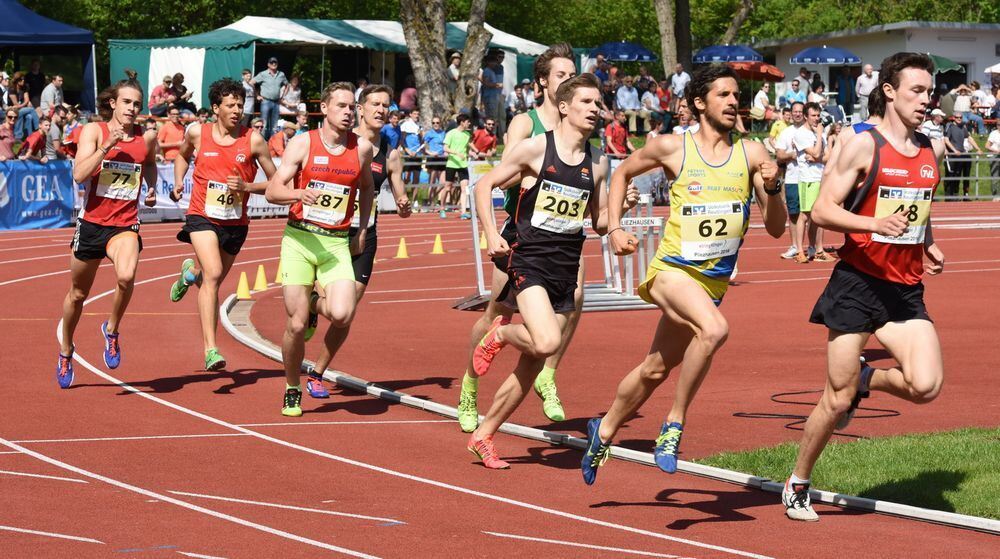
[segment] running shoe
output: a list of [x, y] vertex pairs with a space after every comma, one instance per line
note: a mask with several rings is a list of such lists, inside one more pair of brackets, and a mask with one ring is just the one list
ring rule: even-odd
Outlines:
[[476, 347], [473, 354], [473, 366], [475, 373], [478, 377], [482, 377], [487, 373], [494, 358], [506, 344], [497, 339], [499, 327], [510, 323], [510, 319], [501, 315], [495, 318], [487, 332]]
[[677, 456], [682, 435], [683, 429], [682, 424], [675, 422], [670, 423], [664, 423], [661, 429], [661, 433], [656, 440], [654, 450], [654, 459], [657, 465], [662, 471], [672, 474], [676, 472], [678, 459]]
[[600, 440], [599, 431], [601, 419], [597, 418], [593, 418], [588, 421], [587, 428], [588, 437], [587, 442], [587, 448], [581, 462], [581, 468], [584, 480], [587, 485], [591, 485], [596, 481], [597, 469], [605, 463], [610, 456], [610, 443], [605, 443]]
[[283, 402], [282, 415], [290, 417], [298, 417], [302, 415], [301, 403], [302, 395], [301, 389], [296, 387], [297, 388], [287, 388], [285, 393]]
[[210, 348], [205, 355], [205, 371], [218, 371], [224, 369], [226, 365], [226, 359], [220, 354], [216, 348]]
[[68, 356], [59, 353], [57, 364], [56, 377], [58, 384], [61, 389], [66, 389], [72, 386], [74, 378], [74, 368], [72, 358], [72, 353]]
[[819, 252], [815, 255], [814, 260], [820, 262], [834, 262], [838, 259], [826, 251], [822, 251], [824, 252]]
[[185, 259], [182, 264], [181, 271], [179, 277], [172, 285], [170, 291], [170, 300], [173, 302], [178, 302], [184, 297], [191, 284], [187, 282], [186, 277], [187, 272], [194, 266], [194, 259]]
[[780, 255], [780, 258], [788, 260], [794, 259], [798, 253], [798, 249], [795, 245], [791, 245], [785, 252]]
[[807, 250], [806, 256], [811, 260], [815, 257], [816, 253], [816, 249], [814, 246], [810, 246]]
[[101, 332], [105, 340], [104, 361], [107, 367], [111, 369], [115, 369], [120, 365], [122, 354], [119, 342], [119, 333], [107, 333], [107, 320], [101, 326]]
[[467, 449], [482, 460], [484, 466], [489, 469], [510, 469], [510, 464], [500, 459], [491, 436], [487, 436], [482, 439], [477, 441], [475, 435], [471, 435], [469, 440]]
[[565, 413], [562, 405], [557, 393], [557, 389], [554, 380], [544, 380], [540, 378], [536, 378], [533, 384], [534, 391], [542, 400], [542, 407], [544, 415], [551, 421], [556, 422], [565, 420]]
[[316, 310], [319, 298], [319, 294], [317, 291], [313, 290], [310, 295], [309, 310], [308, 322], [304, 334], [304, 340], [309, 341], [314, 335], [318, 325], [318, 310]]
[[473, 390], [468, 390], [464, 387], [461, 388], [459, 403], [457, 409], [457, 414], [460, 427], [463, 432], [470, 433], [478, 427], [479, 416], [477, 406], [477, 391]]
[[854, 397], [851, 402], [849, 409], [845, 412], [836, 425], [836, 430], [842, 430], [846, 428], [853, 418], [860, 404], [861, 399], [870, 397], [869, 384], [874, 368], [867, 365], [863, 355], [860, 359], [860, 364], [859, 387]]
[[468, 212], [464, 212], [458, 217], [463, 220], [471, 220], [471, 214]]
[[802, 254], [796, 254], [794, 258], [793, 257], [794, 262], [801, 264], [807, 264], [811, 262], [810, 258]]
[[810, 484], [806, 483], [798, 484], [791, 484], [790, 478], [785, 484], [782, 493], [782, 502], [786, 508], [786, 515], [789, 519], [802, 521], [813, 522], [820, 520], [818, 516], [811, 506], [811, 501], [809, 493]]
[[439, 211], [439, 218], [444, 219], [448, 218], [447, 217], [447, 213], [446, 210], [443, 210], [443, 209]]
[[314, 368], [310, 367], [307, 372], [308, 378], [306, 386], [307, 387], [307, 391], [312, 398], [321, 399], [329, 398], [330, 395], [324, 384], [320, 373], [316, 372]]

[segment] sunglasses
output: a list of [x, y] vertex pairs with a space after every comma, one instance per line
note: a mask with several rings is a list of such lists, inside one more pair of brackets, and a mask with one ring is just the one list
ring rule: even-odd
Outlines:
[[263, 124], [256, 124], [252, 126], [254, 127], [252, 128], [258, 128], [262, 129], [264, 128]]
[[17, 115], [8, 114], [6, 117], [7, 120], [16, 120], [17, 116]]
[[441, 122], [439, 121], [432, 121], [432, 124], [441, 124]]

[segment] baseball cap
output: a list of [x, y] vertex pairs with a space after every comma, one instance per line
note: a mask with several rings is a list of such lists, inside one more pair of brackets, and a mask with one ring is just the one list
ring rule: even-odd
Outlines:
[[268, 59], [268, 63], [277, 63], [278, 61], [278, 59], [277, 58], [272, 56]]
[[172, 82], [173, 78], [173, 76], [171, 75], [167, 75], [163, 77], [163, 82]]
[[10, 76], [4, 71], [0, 71], [0, 79], [8, 79]]
[[527, 79], [523, 79], [521, 82], [522, 85], [527, 85], [531, 83], [531, 80]]
[[455, 52], [450, 56], [449, 60], [462, 57], [461, 53], [457, 52]]
[[931, 116], [939, 116], [944, 117], [947, 115], [940, 109], [935, 109], [931, 111]]

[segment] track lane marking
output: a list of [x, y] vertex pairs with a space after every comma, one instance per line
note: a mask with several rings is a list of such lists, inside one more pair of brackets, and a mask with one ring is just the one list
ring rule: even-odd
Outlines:
[[33, 530], [8, 526], [0, 525], [0, 530], [14, 532], [45, 536], [47, 537], [99, 544], [104, 545], [104, 542], [95, 539], [58, 533]]
[[404, 522], [396, 519], [379, 517], [319, 509], [274, 503], [211, 495], [170, 490], [167, 492], [176, 495], [244, 504], [314, 513], [335, 516], [395, 524], [407, 524]]
[[80, 483], [87, 484], [87, 481], [75, 478], [71, 478], [56, 476], [37, 474], [23, 472], [0, 470], [0, 474], [46, 479], [61, 481]]

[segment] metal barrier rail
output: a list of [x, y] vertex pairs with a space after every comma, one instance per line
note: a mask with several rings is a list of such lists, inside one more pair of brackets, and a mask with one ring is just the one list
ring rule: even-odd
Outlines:
[[[936, 198], [946, 200], [957, 200], [966, 199], [987, 200], [1000, 198], [1000, 154], [983, 154], [969, 153], [961, 155], [947, 154], [942, 164], [939, 168], [941, 172], [941, 184], [937, 192]], [[963, 182], [969, 186], [968, 197], [962, 191]], [[949, 176], [949, 171], [961, 173], [961, 175]], [[961, 166], [967, 166], [967, 171], [962, 173]], [[955, 194], [948, 194], [954, 190]]]

